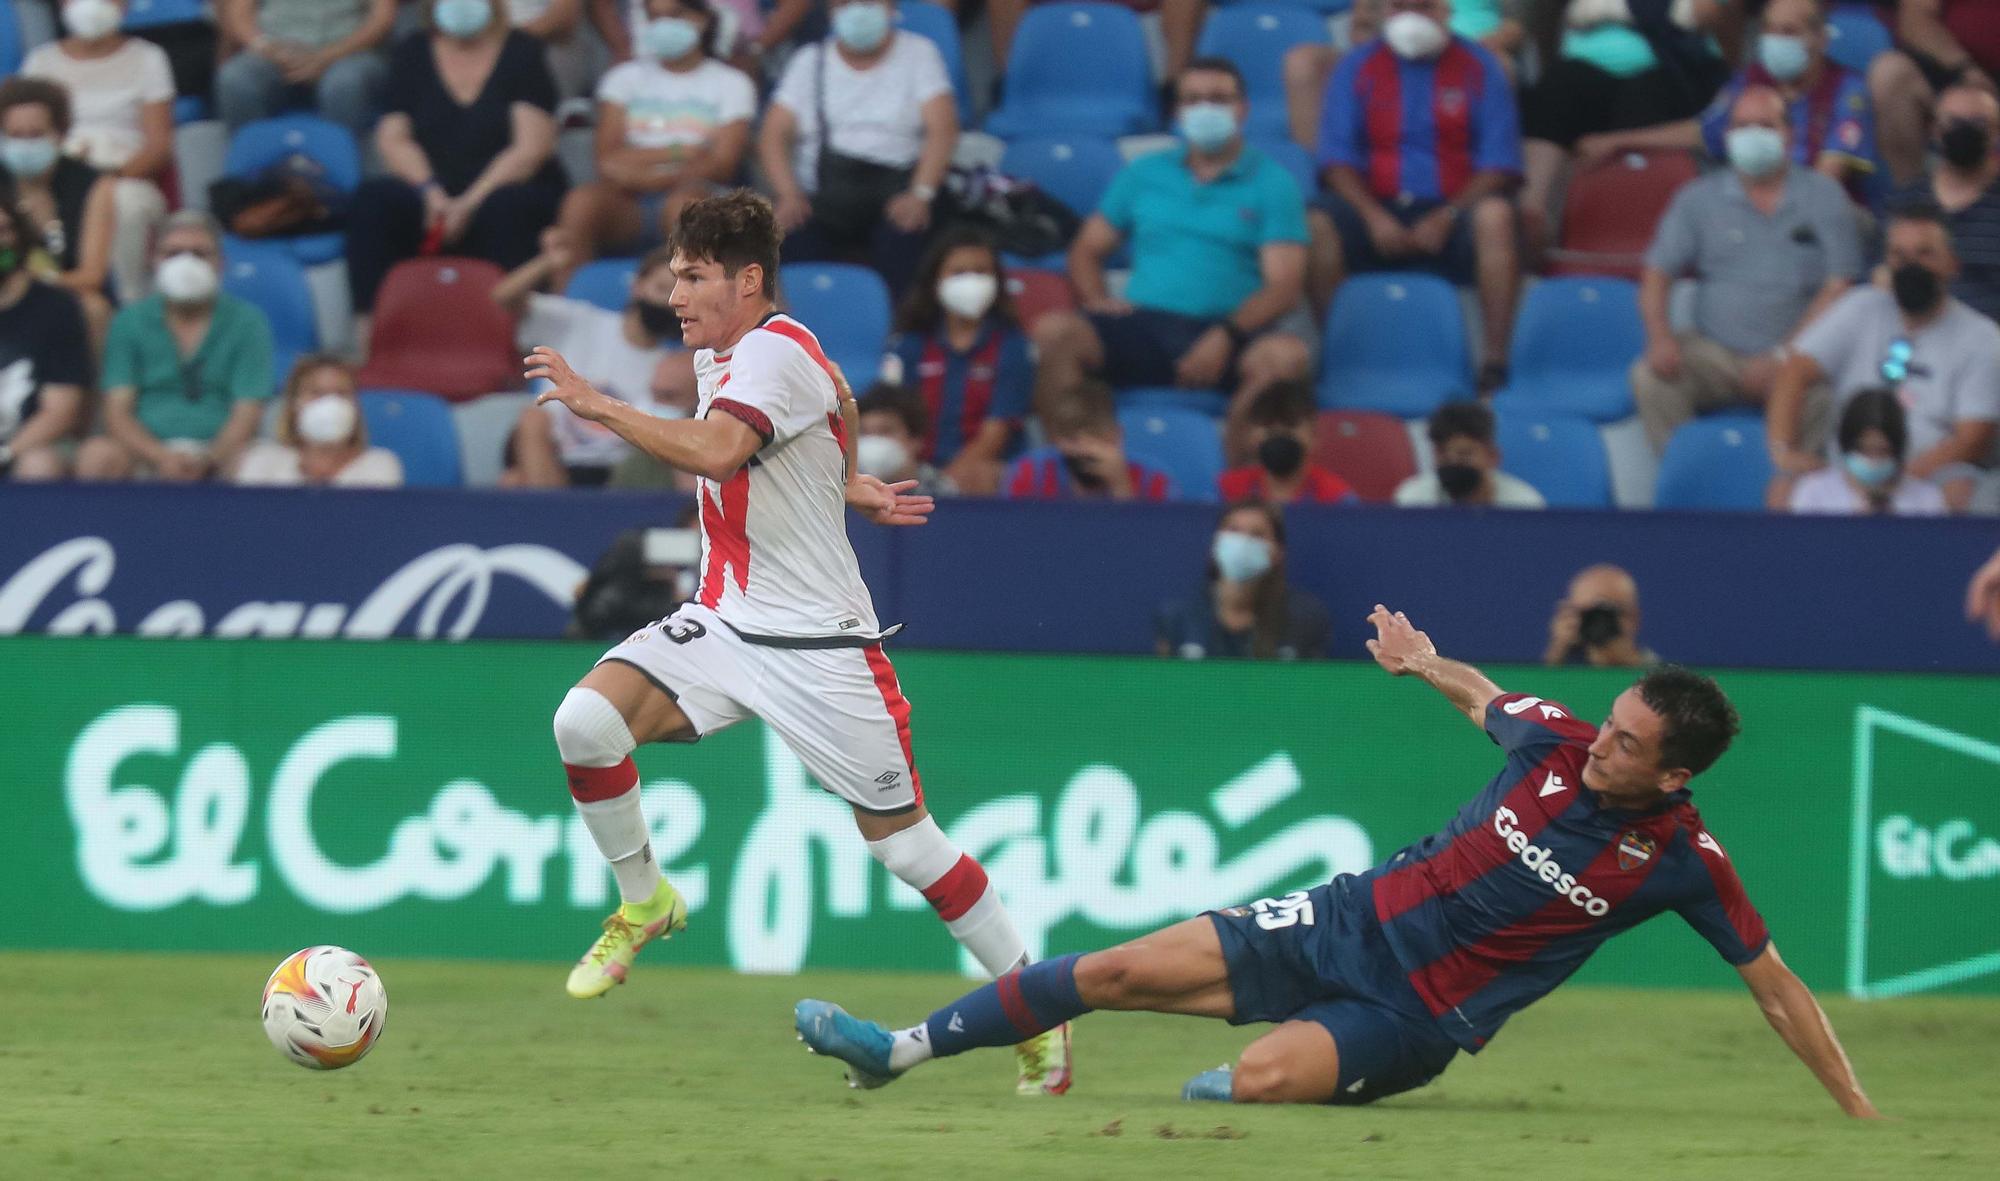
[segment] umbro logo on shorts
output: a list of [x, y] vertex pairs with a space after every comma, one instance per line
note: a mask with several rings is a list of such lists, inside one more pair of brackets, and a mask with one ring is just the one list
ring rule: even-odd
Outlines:
[[891, 770], [875, 778], [874, 782], [887, 787], [895, 784], [901, 778], [901, 772]]

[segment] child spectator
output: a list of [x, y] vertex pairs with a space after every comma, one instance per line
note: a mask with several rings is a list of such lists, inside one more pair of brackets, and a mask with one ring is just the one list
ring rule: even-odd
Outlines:
[[914, 391], [899, 385], [878, 383], [867, 390], [858, 402], [860, 432], [856, 445], [856, 471], [892, 484], [904, 481], [916, 481], [911, 493], [930, 496], [953, 495], [960, 491], [947, 476], [922, 458], [921, 447], [930, 430], [924, 399]]
[[1222, 473], [1217, 486], [1223, 503], [1254, 501], [1278, 506], [1294, 503], [1351, 503], [1357, 498], [1352, 488], [1337, 473], [1307, 460], [1313, 439], [1316, 408], [1313, 390], [1302, 382], [1288, 381], [1269, 386], [1250, 406], [1245, 417], [1246, 446], [1256, 461]]
[[1934, 483], [1910, 475], [1903, 469], [1908, 453], [1908, 422], [1902, 403], [1893, 390], [1873, 389], [1854, 394], [1844, 409], [1836, 431], [1841, 465], [1825, 467], [1800, 477], [1791, 490], [1788, 507], [1796, 514], [1941, 515], [1948, 511], [1943, 493]]
[[1523, 509], [1540, 509], [1547, 506], [1540, 493], [1524, 481], [1499, 470], [1501, 455], [1495, 440], [1496, 427], [1493, 413], [1483, 402], [1467, 401], [1446, 404], [1433, 413], [1428, 424], [1428, 435], [1434, 451], [1434, 470], [1409, 477], [1394, 491], [1393, 502], [1401, 507], [1482, 506]]
[[1127, 458], [1110, 388], [1098, 382], [1084, 382], [1054, 401], [1041, 417], [1049, 443], [1024, 454], [1012, 465], [1005, 482], [1005, 495], [1017, 499], [1086, 499], [1164, 501], [1174, 497], [1172, 480], [1164, 473]]

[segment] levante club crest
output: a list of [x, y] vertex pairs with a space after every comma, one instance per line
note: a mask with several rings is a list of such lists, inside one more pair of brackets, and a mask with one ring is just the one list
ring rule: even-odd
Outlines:
[[1636, 831], [1628, 831], [1620, 839], [1617, 849], [1617, 859], [1620, 870], [1630, 871], [1648, 862], [1657, 850], [1657, 844], [1653, 839]]

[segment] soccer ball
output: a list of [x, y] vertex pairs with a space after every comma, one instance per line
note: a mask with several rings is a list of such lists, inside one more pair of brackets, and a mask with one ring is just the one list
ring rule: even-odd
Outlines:
[[364, 958], [347, 949], [328, 945], [307, 947], [286, 958], [269, 977], [263, 991], [262, 1024], [272, 1044], [290, 1060], [309, 1069], [330, 1070], [348, 1066], [360, 1060], [380, 1037], [386, 1021], [387, 997], [382, 981]]

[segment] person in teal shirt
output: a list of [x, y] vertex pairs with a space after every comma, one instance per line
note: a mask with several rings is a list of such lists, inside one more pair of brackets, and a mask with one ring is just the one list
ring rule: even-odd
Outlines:
[[216, 222], [200, 211], [184, 211], [166, 220], [155, 249], [155, 295], [121, 309], [109, 331], [102, 381], [105, 392], [105, 433], [88, 441], [78, 455], [78, 474], [83, 479], [118, 480], [138, 476], [190, 483], [226, 473], [256, 433], [273, 388], [272, 335], [264, 314], [255, 306], [220, 290], [221, 234]]
[[[1241, 75], [1227, 59], [1196, 59], [1176, 79], [1177, 125], [1186, 146], [1139, 158], [1121, 170], [1069, 249], [1069, 272], [1083, 311], [1047, 314], [1033, 332], [1040, 356], [1036, 385], [1038, 410], [1095, 374], [1119, 387], [1176, 386], [1197, 390], [1234, 390], [1233, 405], [1245, 406], [1274, 381], [1305, 378], [1310, 364], [1310, 321], [1303, 304], [1307, 233], [1303, 197], [1288, 171], [1241, 138], [1247, 106]], [[1106, 285], [1105, 262], [1129, 241], [1133, 268], [1124, 299], [1113, 297]]]

